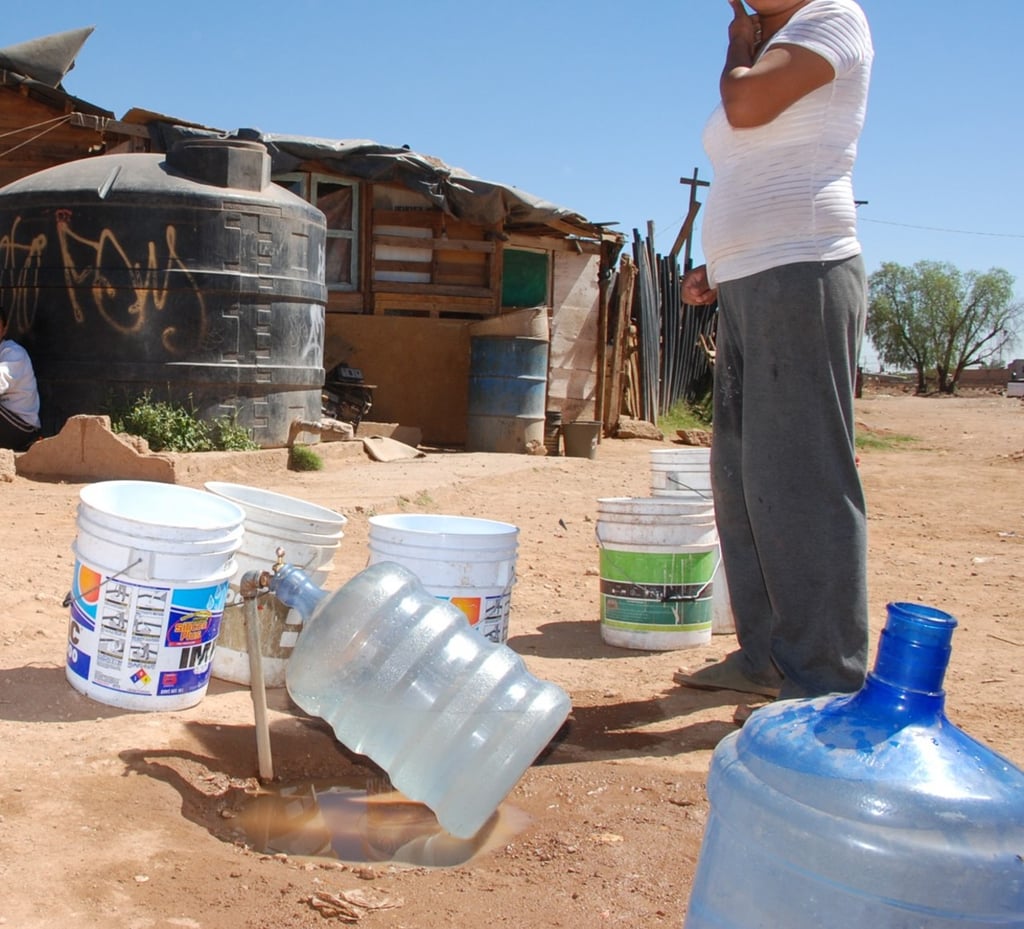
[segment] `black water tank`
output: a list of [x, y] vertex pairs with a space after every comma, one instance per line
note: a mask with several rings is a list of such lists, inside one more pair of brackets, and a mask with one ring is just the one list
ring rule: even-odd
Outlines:
[[191, 404], [203, 420], [232, 416], [265, 448], [286, 444], [292, 420], [320, 420], [323, 378], [325, 218], [318, 209], [270, 181], [270, 159], [261, 142], [195, 138], [178, 143], [169, 154], [114, 154], [78, 161], [42, 171], [0, 188], [0, 298], [11, 311], [11, 334], [31, 352], [39, 381], [44, 432], [55, 433], [69, 416], [80, 413], [106, 413], [149, 391], [154, 399]]

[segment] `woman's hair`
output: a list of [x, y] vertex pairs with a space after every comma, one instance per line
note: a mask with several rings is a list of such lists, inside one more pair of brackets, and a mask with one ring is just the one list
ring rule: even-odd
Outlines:
[[0, 302], [0, 326], [5, 327], [9, 324], [9, 315], [8, 311], [4, 305]]

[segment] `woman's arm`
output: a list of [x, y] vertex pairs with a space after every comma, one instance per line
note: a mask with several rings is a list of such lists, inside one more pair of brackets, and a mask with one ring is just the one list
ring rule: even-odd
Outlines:
[[835, 78], [833, 67], [825, 58], [801, 46], [782, 44], [771, 47], [756, 59], [760, 35], [760, 20], [746, 13], [740, 0], [729, 0], [735, 13], [729, 29], [729, 42], [725, 64], [720, 80], [720, 91], [723, 107], [730, 125], [736, 128], [750, 128], [768, 124], [791, 105], [812, 91], [829, 83]]

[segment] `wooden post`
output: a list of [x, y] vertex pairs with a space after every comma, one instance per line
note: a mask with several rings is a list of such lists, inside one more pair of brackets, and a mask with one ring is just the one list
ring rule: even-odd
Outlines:
[[613, 435], [622, 412], [623, 400], [623, 379], [626, 375], [627, 353], [626, 344], [636, 277], [636, 266], [627, 254], [620, 257], [617, 285], [617, 297], [611, 335], [612, 349], [610, 353], [609, 370], [609, 386], [606, 392], [606, 401], [603, 419], [605, 430]]
[[685, 241], [685, 249], [683, 265], [684, 272], [689, 269], [691, 260], [692, 226], [701, 205], [696, 199], [698, 187], [709, 187], [711, 182], [698, 179], [698, 168], [695, 167], [691, 178], [681, 177], [679, 183], [690, 186], [688, 213], [672, 251], [672, 257], [676, 257], [681, 246]]

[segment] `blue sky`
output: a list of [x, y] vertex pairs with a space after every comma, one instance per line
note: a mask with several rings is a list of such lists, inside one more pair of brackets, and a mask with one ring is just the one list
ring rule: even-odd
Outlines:
[[[290, 4], [232, 0], [181, 0], [170, 5], [121, 0], [51, 0], [7, 9], [0, 26], [0, 47], [83, 26], [96, 26], [64, 84], [69, 92], [120, 115], [136, 106], [222, 129], [255, 127], [264, 131], [404, 144], [486, 179], [509, 184], [600, 221], [617, 221], [627, 236], [654, 223], [658, 251], [668, 252], [686, 212], [689, 190], [678, 182], [697, 168], [703, 179], [711, 175], [701, 144], [701, 129], [715, 101], [730, 12], [727, 0], [642, 0], [630, 4], [605, 0], [531, 0], [487, 5], [466, 0], [292, 0]], [[961, 0], [861, 0], [872, 26], [876, 55], [871, 99], [855, 177], [864, 252], [869, 273], [885, 262], [948, 261], [967, 271], [1003, 267], [1016, 277], [1018, 297], [1024, 298], [1024, 195], [1019, 166], [1024, 148], [1024, 120], [1013, 71], [1024, 31], [1024, 7], [1006, 0], [965, 5]]]

